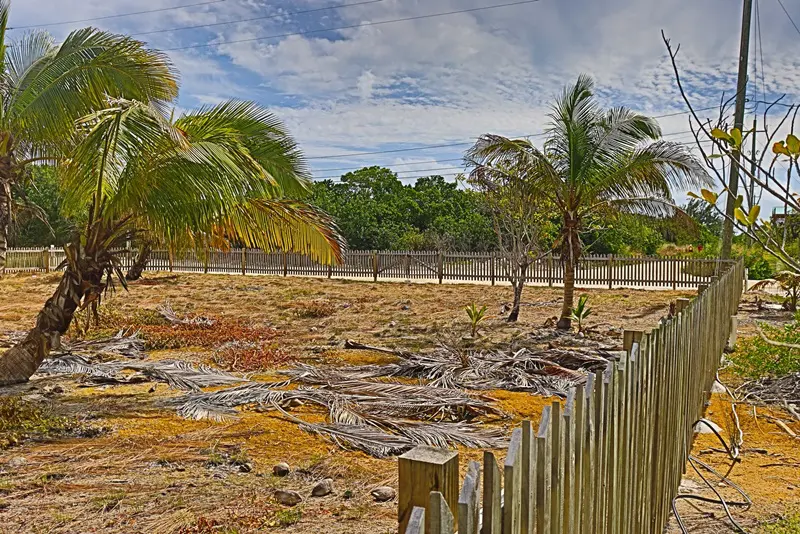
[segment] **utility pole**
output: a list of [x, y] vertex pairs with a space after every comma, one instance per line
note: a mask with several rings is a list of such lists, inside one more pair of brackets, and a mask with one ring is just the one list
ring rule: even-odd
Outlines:
[[[743, 10], [738, 71], [737, 90], [734, 118], [734, 127], [743, 130], [744, 111], [746, 98], [746, 92], [752, 6], [753, 0], [743, 0]], [[723, 229], [721, 253], [722, 259], [730, 259], [733, 234], [733, 222], [736, 199], [738, 195], [739, 181], [739, 170], [738, 165], [740, 157], [739, 150], [734, 150], [732, 153], [726, 205], [726, 217], [723, 223]]]

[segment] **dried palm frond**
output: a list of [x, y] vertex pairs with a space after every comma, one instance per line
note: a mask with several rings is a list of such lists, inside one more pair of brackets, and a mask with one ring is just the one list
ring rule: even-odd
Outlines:
[[200, 316], [190, 317], [178, 317], [168, 300], [165, 304], [158, 306], [156, 309], [160, 315], [173, 325], [178, 324], [190, 325], [211, 326], [216, 322], [214, 320], [209, 318]]
[[133, 359], [143, 359], [146, 355], [144, 341], [135, 333], [129, 335], [125, 335], [124, 331], [120, 330], [115, 336], [90, 340], [75, 341], [63, 343], [59, 351], [51, 353], [51, 357], [56, 357], [60, 354], [75, 353], [85, 354], [91, 356], [100, 355], [121, 356]]
[[105, 362], [96, 362], [80, 355], [68, 354], [58, 358], [46, 360], [37, 372], [41, 374], [81, 374], [97, 381], [126, 383], [131, 381], [131, 377], [122, 375], [123, 371], [135, 371], [153, 380], [162, 381], [177, 389], [198, 391], [204, 387], [227, 385], [243, 382], [247, 380], [201, 364], [191, 364], [180, 360], [142, 361], [116, 360]]
[[508, 445], [504, 431], [499, 428], [484, 429], [473, 424], [466, 424], [458, 422], [452, 423], [438, 423], [434, 424], [410, 422], [392, 424], [394, 430], [411, 440], [415, 444], [421, 444], [434, 447], [445, 448], [455, 445], [461, 445], [473, 448], [503, 448]]

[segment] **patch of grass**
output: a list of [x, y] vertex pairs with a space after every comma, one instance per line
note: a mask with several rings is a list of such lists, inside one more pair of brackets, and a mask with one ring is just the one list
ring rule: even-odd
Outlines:
[[336, 310], [335, 304], [328, 300], [324, 299], [315, 299], [317, 300], [295, 302], [293, 305], [293, 314], [298, 317], [305, 318], [321, 318], [330, 316], [334, 314]]
[[268, 526], [288, 527], [297, 523], [302, 519], [303, 511], [297, 508], [291, 508], [293, 509], [278, 510], [268, 523]]
[[76, 419], [56, 415], [49, 406], [41, 405], [15, 397], [0, 397], [0, 449], [6, 449], [18, 445], [27, 440], [43, 439], [66, 435], [81, 430], [82, 426]]
[[800, 512], [794, 512], [774, 523], [765, 525], [761, 531], [764, 534], [796, 534], [800, 533]]
[[239, 534], [239, 529], [232, 526], [225, 526], [215, 519], [200, 516], [193, 525], [185, 526], [177, 530], [177, 534]]
[[[800, 371], [800, 350], [773, 346], [767, 343], [759, 337], [754, 337], [743, 339], [738, 342], [737, 350], [730, 356], [733, 372], [745, 378], [758, 378], [764, 376], [784, 376], [791, 373]], [[762, 325], [762, 330], [769, 339], [780, 342], [800, 344], [800, 320], [781, 326]]]

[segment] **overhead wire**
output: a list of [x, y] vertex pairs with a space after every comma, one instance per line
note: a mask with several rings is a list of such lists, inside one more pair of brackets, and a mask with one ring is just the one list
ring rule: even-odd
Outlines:
[[335, 27], [301, 31], [281, 34], [207, 43], [170, 48], [164, 49], [164, 51], [178, 51], [190, 49], [210, 47], [233, 44], [237, 44], [279, 38], [323, 33], [328, 32], [390, 24], [438, 17], [442, 17], [465, 13], [484, 11], [501, 8], [531, 4], [539, 2], [541, 0], [519, 0], [519, 1], [500, 4], [431, 14], [412, 16], [382, 21], [369, 21], [348, 25]]
[[363, 1], [345, 4], [341, 4], [285, 13], [281, 13], [256, 17], [228, 21], [171, 28], [132, 33], [131, 36], [143, 36], [169, 32], [173, 32], [221, 26], [226, 25], [265, 20], [282, 17], [301, 15], [323, 11], [340, 9], [378, 3], [386, 1], [387, 0], [367, 0]]
[[73, 20], [39, 24], [16, 26], [8, 27], [7, 30], [16, 30], [37, 28], [66, 25], [125, 17], [146, 14], [176, 10], [207, 5], [216, 4], [228, 1], [229, 0], [209, 0], [201, 2], [169, 7], [152, 9], [126, 13], [117, 14]]
[[792, 25], [794, 27], [798, 34], [800, 34], [800, 27], [798, 27], [798, 25], [794, 20], [786, 8], [782, 0], [777, 0], [779, 4], [786, 16], [788, 18]]

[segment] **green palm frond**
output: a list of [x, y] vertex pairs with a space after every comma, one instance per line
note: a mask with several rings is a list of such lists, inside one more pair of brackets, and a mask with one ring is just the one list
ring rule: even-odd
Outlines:
[[173, 123], [156, 106], [128, 100], [115, 100], [112, 107], [84, 117], [79, 123], [85, 134], [65, 168], [63, 204], [68, 212], [83, 212], [91, 206], [107, 220], [119, 220], [129, 216], [129, 227], [150, 241], [178, 250], [189, 247], [204, 248], [210, 245], [226, 248], [233, 242], [269, 250], [279, 249], [307, 254], [320, 262], [333, 263], [341, 262], [343, 241], [330, 217], [302, 201], [287, 198], [286, 184], [289, 191], [303, 189], [306, 183], [305, 166], [295, 144], [274, 116], [256, 104], [231, 102], [185, 115]]
[[72, 31], [58, 47], [44, 34], [37, 32], [28, 34], [15, 44], [13, 53], [8, 55], [12, 67], [6, 105], [6, 122], [22, 137], [43, 144], [59, 142], [70, 137], [75, 119], [105, 105], [108, 98], [124, 97], [154, 103], [161, 106], [177, 97], [177, 76], [166, 54], [147, 49], [141, 41], [89, 28]]

